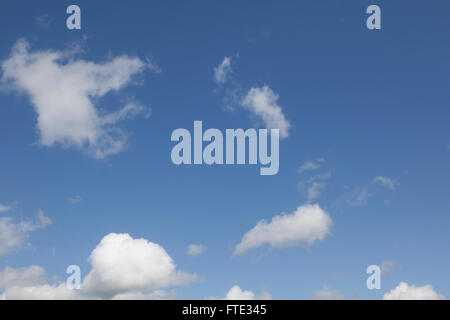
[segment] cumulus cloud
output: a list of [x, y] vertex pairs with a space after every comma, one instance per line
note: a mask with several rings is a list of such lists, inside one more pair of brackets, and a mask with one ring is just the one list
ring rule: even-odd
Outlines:
[[39, 229], [44, 228], [48, 225], [52, 223], [51, 219], [45, 216], [42, 210], [39, 210], [37, 217], [37, 222], [29, 220], [24, 220], [16, 223], [12, 217], [0, 217], [0, 256], [1, 256], [19, 248], [27, 241], [30, 232]]
[[207, 248], [203, 245], [199, 244], [190, 244], [187, 249], [187, 253], [192, 256], [197, 256], [203, 253], [206, 249]]
[[88, 295], [92, 295], [104, 298], [112, 298], [117, 295], [132, 293], [137, 293], [148, 294], [162, 288], [170, 286], [187, 284], [200, 279], [197, 275], [178, 271], [172, 259], [167, 253], [162, 246], [144, 239], [133, 239], [129, 234], [121, 234], [111, 233], [103, 238], [90, 255], [89, 260], [92, 266], [92, 269], [82, 283], [82, 290]]
[[246, 96], [242, 99], [241, 103], [243, 107], [251, 112], [256, 116], [261, 119], [268, 129], [280, 129], [280, 138], [285, 138], [289, 136], [290, 123], [285, 117], [281, 108], [278, 104], [278, 100], [279, 96], [273, 92], [271, 88], [266, 85], [261, 88], [254, 87], [249, 90]]
[[393, 289], [389, 292], [384, 294], [383, 299], [386, 300], [441, 300], [445, 299], [445, 296], [436, 292], [430, 284], [420, 287], [409, 285], [405, 282], [401, 282], [397, 287]]
[[34, 265], [29, 267], [16, 269], [9, 267], [0, 272], [0, 289], [5, 289], [3, 293], [0, 297], [1, 300], [60, 300], [77, 299], [79, 296], [77, 291], [68, 289], [64, 283], [49, 284], [44, 276], [45, 272], [45, 269], [39, 266]]
[[205, 299], [212, 300], [272, 300], [272, 296], [266, 290], [262, 290], [262, 292], [258, 295], [253, 292], [253, 291], [241, 289], [238, 285], [235, 285], [226, 293], [224, 298], [210, 297], [209, 297]]
[[0, 213], [2, 212], [6, 212], [10, 210], [12, 208], [9, 206], [0, 204]]
[[374, 182], [377, 183], [378, 183], [387, 188], [391, 190], [395, 190], [399, 184], [398, 181], [388, 177], [379, 176], [374, 178]]
[[1, 298], [6, 299], [112, 299], [119, 300], [138, 299], [142, 300], [155, 299], [175, 299], [176, 295], [174, 291], [167, 291], [162, 289], [172, 286], [184, 285], [200, 279], [198, 275], [178, 271], [172, 259], [167, 253], [162, 246], [143, 239], [133, 239], [129, 234], [122, 234], [110, 233], [104, 237], [90, 255], [89, 260], [92, 268], [81, 284], [81, 290], [73, 290], [68, 288], [64, 282], [50, 283], [44, 278], [45, 270], [39, 266], [31, 266], [27, 268], [14, 269], [9, 267], [0, 272], [0, 289], [5, 288], [4, 292]]
[[308, 204], [297, 208], [295, 212], [291, 214], [283, 214], [273, 217], [270, 223], [263, 220], [259, 221], [256, 226], [246, 233], [239, 244], [235, 247], [234, 254], [241, 254], [248, 250], [257, 248], [265, 244], [269, 244], [270, 246], [279, 248], [298, 245], [302, 245], [307, 246], [311, 245], [316, 241], [322, 241], [330, 232], [332, 224], [332, 220], [328, 214], [320, 208], [318, 204], [312, 205]]
[[311, 297], [312, 300], [343, 300], [345, 299], [345, 295], [339, 291], [328, 287], [329, 286], [325, 286], [324, 288], [320, 290], [313, 293]]
[[121, 109], [110, 113], [106, 113], [98, 107], [99, 99], [109, 93], [120, 90], [130, 84], [133, 76], [142, 72], [147, 68], [157, 69], [150, 63], [124, 55], [115, 57], [103, 63], [96, 63], [75, 58], [66, 52], [50, 50], [42, 51], [31, 51], [28, 43], [24, 40], [18, 40], [14, 46], [9, 57], [1, 63], [2, 75], [2, 81], [4, 85], [28, 96], [37, 116], [37, 128], [40, 135], [40, 144], [47, 147], [60, 144], [65, 147], [73, 147], [83, 150], [97, 159], [101, 159], [120, 152], [126, 147], [128, 134], [117, 126], [118, 122], [143, 113], [148, 115], [148, 109], [136, 103], [129, 103]]
[[214, 69], [214, 76], [215, 82], [219, 85], [223, 85], [229, 78], [229, 74], [230, 74], [232, 70], [231, 65], [231, 57], [226, 56], [219, 65], [215, 68]]
[[226, 294], [224, 300], [256, 300], [254, 299], [263, 300], [270, 300], [273, 298], [272, 297], [267, 291], [263, 290], [260, 295], [257, 295], [253, 292], [249, 290], [242, 290], [238, 285], [234, 285]]

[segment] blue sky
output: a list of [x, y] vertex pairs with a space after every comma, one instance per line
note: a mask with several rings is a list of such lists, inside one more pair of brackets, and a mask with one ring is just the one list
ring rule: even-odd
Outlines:
[[[68, 1], [4, 1], [0, 15], [0, 59], [7, 62], [19, 38], [29, 43], [29, 53], [80, 49], [65, 62], [82, 59], [99, 65], [122, 55], [152, 64], [133, 75], [122, 88], [91, 99], [97, 111], [112, 113], [130, 102], [150, 112], [113, 124], [129, 135], [121, 151], [98, 160], [89, 149], [59, 143], [41, 144], [42, 133], [37, 125], [37, 112], [26, 90], [17, 91], [3, 81], [0, 96], [0, 204], [9, 208], [0, 214], [15, 221], [36, 221], [23, 242], [0, 256], [0, 270], [38, 265], [46, 270], [47, 279], [65, 280], [67, 265], [80, 265], [83, 279], [91, 270], [90, 255], [108, 233], [128, 233], [133, 239], [142, 238], [162, 246], [180, 271], [197, 274], [202, 280], [183, 285], [162, 286], [158, 289], [176, 291], [177, 298], [199, 299], [224, 296], [234, 284], [259, 296], [263, 290], [276, 299], [308, 299], [321, 290], [338, 291], [347, 298], [378, 299], [402, 282], [419, 288], [431, 284], [435, 292], [450, 297], [449, 266], [450, 155], [449, 104], [450, 45], [448, 38], [450, 5], [445, 1], [299, 1], [272, 1], [182, 2], [176, 1], [129, 2], [81, 1], [82, 30], [66, 29]], [[193, 131], [193, 120], [202, 120], [204, 128], [260, 128], [259, 116], [242, 107], [230, 94], [245, 96], [250, 89], [267, 85], [278, 98], [277, 103], [290, 127], [288, 136], [280, 141], [280, 171], [274, 176], [260, 176], [258, 166], [175, 166], [171, 160], [171, 132], [179, 127]], [[307, 246], [301, 243], [281, 248], [264, 245], [239, 255], [232, 254], [244, 235], [260, 222], [309, 204], [316, 204], [333, 220], [327, 236]], [[382, 290], [366, 289], [366, 267], [384, 262], [395, 266], [382, 277]], [[382, 30], [366, 29], [366, 8], [375, 3], [382, 9]], [[215, 82], [214, 71], [227, 56], [232, 66], [225, 85]], [[200, 244], [208, 248], [195, 258], [186, 253], [188, 244]], [[40, 209], [53, 222], [47, 226], [35, 217]], [[308, 191], [314, 182], [320, 183], [320, 193], [308, 198]], [[300, 172], [299, 168], [310, 161], [314, 168]]]

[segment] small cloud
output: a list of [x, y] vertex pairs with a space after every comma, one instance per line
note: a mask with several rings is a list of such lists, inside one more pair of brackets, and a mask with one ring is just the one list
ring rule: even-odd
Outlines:
[[10, 252], [18, 249], [26, 242], [29, 237], [30, 233], [35, 230], [44, 228], [51, 223], [50, 218], [46, 217], [42, 211], [43, 210], [39, 210], [37, 217], [38, 223], [30, 220], [23, 220], [19, 222], [15, 222], [11, 217], [0, 217], [0, 256], [1, 256]]
[[379, 176], [375, 178], [374, 179], [374, 183], [378, 183], [387, 188], [391, 190], [395, 190], [398, 187], [399, 183], [398, 181], [388, 177]]
[[328, 172], [321, 173], [299, 182], [298, 185], [298, 189], [306, 194], [308, 202], [310, 202], [316, 199], [320, 196], [327, 185], [327, 180], [330, 179], [332, 174], [329, 170]]
[[256, 116], [261, 119], [267, 129], [280, 129], [280, 138], [286, 138], [289, 136], [290, 122], [286, 119], [281, 107], [278, 103], [279, 95], [274, 92], [269, 86], [265, 85], [262, 87], [255, 87], [251, 88], [241, 102], [242, 107], [243, 107], [251, 112]]
[[344, 300], [346, 299], [344, 294], [337, 290], [335, 290], [327, 286], [324, 287], [324, 288], [320, 290], [315, 292], [311, 295], [311, 299], [314, 300]]
[[79, 203], [82, 202], [82, 197], [78, 195], [74, 195], [76, 196], [69, 197], [67, 200], [67, 201], [70, 205], [74, 205]]
[[0, 213], [2, 212], [6, 212], [10, 210], [12, 208], [9, 206], [0, 204]]
[[382, 275], [386, 275], [402, 268], [401, 267], [396, 261], [382, 261], [380, 267], [382, 274]]
[[253, 292], [249, 290], [245, 290], [241, 289], [239, 285], [234, 285], [226, 294], [224, 298], [220, 299], [221, 298], [211, 297], [205, 299], [212, 300], [272, 300], [272, 298], [271, 294], [264, 290], [258, 295]]
[[260, 247], [265, 244], [269, 244], [272, 247], [280, 248], [299, 245], [308, 246], [312, 245], [315, 241], [322, 241], [331, 231], [332, 221], [331, 217], [316, 204], [312, 206], [308, 204], [297, 208], [295, 212], [291, 214], [282, 213], [282, 215], [274, 216], [270, 222], [263, 220], [259, 221], [251, 230], [245, 233], [241, 241], [234, 250], [234, 254], [241, 254], [249, 250]]
[[325, 161], [325, 159], [323, 158], [319, 158], [317, 159], [311, 160], [306, 162], [300, 166], [297, 170], [298, 175], [304, 173], [302, 172], [314, 170], [320, 168]]
[[231, 57], [226, 56], [219, 65], [215, 68], [214, 69], [214, 76], [215, 82], [219, 85], [223, 85], [229, 78], [230, 73], [232, 72], [231, 63]]
[[430, 284], [420, 287], [409, 285], [405, 282], [401, 282], [397, 287], [393, 289], [389, 292], [383, 295], [383, 300], [444, 300], [446, 297], [443, 295], [436, 292]]
[[51, 21], [52, 22], [48, 14], [43, 14], [37, 17], [36, 18], [36, 22], [39, 27], [43, 29], [49, 29], [51, 25]]
[[203, 245], [199, 244], [190, 244], [187, 249], [187, 253], [191, 256], [197, 256], [203, 253], [206, 249], [207, 248]]

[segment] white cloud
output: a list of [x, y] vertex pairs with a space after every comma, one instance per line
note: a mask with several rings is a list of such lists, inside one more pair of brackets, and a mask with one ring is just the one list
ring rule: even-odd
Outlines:
[[92, 269], [82, 283], [82, 289], [86, 295], [94, 296], [98, 296], [102, 298], [112, 298], [117, 295], [132, 293], [137, 293], [148, 294], [162, 288], [170, 286], [187, 284], [200, 279], [197, 275], [178, 271], [172, 259], [160, 245], [150, 242], [145, 239], [133, 239], [127, 234], [121, 234], [111, 233], [104, 237], [90, 255], [89, 260], [92, 266]]
[[374, 182], [377, 183], [379, 183], [385, 187], [391, 190], [395, 190], [399, 184], [398, 181], [388, 177], [379, 176], [375, 178], [374, 177]]
[[267, 85], [266, 85], [261, 88], [251, 88], [241, 102], [242, 106], [250, 111], [262, 120], [268, 129], [280, 129], [280, 138], [286, 138], [289, 134], [290, 123], [286, 119], [282, 111], [282, 109], [278, 104], [278, 100], [279, 96], [272, 91]]
[[256, 300], [254, 299], [263, 300], [270, 300], [272, 299], [271, 295], [267, 292], [266, 291], [262, 291], [261, 295], [257, 296], [256, 294], [249, 290], [243, 290], [237, 285], [235, 285], [229, 290], [225, 296], [224, 300]]
[[45, 269], [36, 265], [25, 268], [20, 268], [16, 269], [6, 266], [4, 270], [0, 272], [0, 288], [5, 288], [9, 286], [27, 286], [40, 285], [45, 283], [45, 279], [42, 277], [45, 273]]
[[332, 220], [328, 214], [321, 209], [319, 205], [306, 205], [298, 207], [294, 213], [290, 214], [284, 214], [273, 217], [269, 223], [264, 220], [259, 221], [256, 226], [246, 233], [239, 244], [235, 247], [234, 254], [241, 254], [248, 250], [257, 248], [267, 243], [272, 247], [285, 247], [299, 245], [311, 245], [316, 241], [323, 240], [330, 232], [332, 224]]
[[32, 286], [12, 286], [7, 288], [4, 292], [0, 299], [9, 300], [71, 300], [80, 298], [78, 291], [69, 289], [67, 288], [65, 283], [61, 283], [53, 285], [47, 284]]
[[249, 290], [243, 290], [237, 285], [235, 285], [226, 293], [224, 298], [210, 297], [209, 297], [205, 299], [212, 300], [272, 300], [272, 296], [268, 292], [264, 290], [258, 295], [253, 292]]
[[156, 291], [148, 293], [136, 292], [128, 292], [120, 294], [115, 295], [112, 299], [115, 300], [172, 300], [176, 299], [176, 293], [173, 291], [156, 290]]
[[214, 78], [217, 84], [222, 85], [228, 80], [230, 72], [232, 71], [231, 64], [231, 57], [226, 56], [219, 65], [218, 67], [214, 68]]
[[311, 201], [319, 197], [321, 194], [326, 185], [325, 183], [321, 182], [313, 182], [309, 188], [308, 187], [307, 194], [308, 200]]
[[127, 146], [127, 133], [116, 125], [119, 121], [132, 117], [140, 113], [147, 113], [147, 109], [138, 104], [132, 103], [127, 105], [118, 111], [107, 114], [97, 106], [99, 99], [108, 93], [120, 90], [130, 84], [133, 75], [143, 72], [147, 68], [156, 69], [151, 63], [146, 63], [139, 59], [124, 55], [115, 57], [103, 63], [96, 63], [75, 58], [66, 52], [48, 50], [44, 51], [30, 51], [28, 42], [19, 39], [14, 46], [9, 57], [1, 63], [3, 83], [17, 91], [28, 95], [37, 115], [37, 128], [40, 134], [40, 145], [45, 146], [53, 146], [59, 144], [65, 147], [74, 147], [84, 151], [96, 158], [101, 159], [120, 152]]
[[0, 204], [0, 213], [2, 212], [6, 212], [10, 210], [12, 208], [9, 206]]
[[203, 245], [199, 244], [190, 244], [187, 249], [187, 253], [192, 256], [196, 256], [202, 254], [206, 249], [207, 248]]
[[298, 173], [300, 174], [306, 171], [309, 171], [317, 169], [321, 167], [323, 162], [325, 162], [325, 159], [323, 158], [319, 158], [317, 159], [311, 160], [306, 162], [300, 166], [297, 170]]
[[402, 269], [401, 268], [396, 261], [382, 261], [380, 268], [383, 275], [386, 275], [393, 272], [398, 269]]
[[27, 241], [30, 232], [38, 229], [45, 228], [49, 224], [51, 224], [51, 220], [43, 214], [42, 210], [39, 210], [37, 217], [38, 221], [37, 223], [29, 220], [25, 220], [15, 223], [12, 217], [0, 217], [0, 256], [8, 253], [19, 248], [21, 246]]
[[344, 294], [337, 290], [335, 290], [326, 286], [324, 288], [318, 291], [314, 292], [311, 296], [312, 300], [344, 300], [345, 298]]
[[389, 292], [384, 294], [383, 299], [386, 300], [441, 300], [445, 299], [445, 296], [438, 293], [433, 289], [431, 285], [428, 284], [424, 286], [420, 287], [409, 285], [405, 282], [401, 282], [397, 287], [393, 289]]
[[73, 290], [66, 287], [65, 283], [50, 284], [43, 276], [46, 271], [41, 267], [37, 266], [15, 269], [7, 267], [0, 274], [0, 289], [5, 288], [2, 299], [113, 299], [117, 300], [138, 299], [144, 300], [153, 299], [175, 299], [175, 292], [160, 290], [167, 287], [187, 284], [200, 279], [197, 275], [178, 271], [172, 259], [161, 246], [143, 239], [133, 239], [127, 234], [111, 233], [104, 237], [91, 254], [89, 258], [92, 268], [81, 284], [81, 290]]
[[77, 299], [79, 296], [77, 291], [68, 289], [64, 283], [48, 284], [46, 279], [44, 277], [45, 269], [39, 266], [34, 265], [26, 268], [20, 268], [16, 269], [7, 267], [2, 271], [0, 273], [0, 288], [5, 288], [4, 293], [0, 296], [0, 300], [60, 300]]

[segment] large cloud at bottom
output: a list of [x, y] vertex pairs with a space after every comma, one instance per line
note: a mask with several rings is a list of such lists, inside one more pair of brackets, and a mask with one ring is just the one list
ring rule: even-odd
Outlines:
[[43, 276], [45, 271], [42, 267], [32, 266], [27, 268], [15, 269], [7, 267], [0, 274], [0, 289], [5, 289], [0, 299], [107, 299], [174, 299], [176, 294], [172, 291], [167, 292], [162, 289], [172, 286], [185, 285], [200, 279], [199, 275], [178, 271], [174, 262], [162, 246], [144, 239], [134, 239], [128, 234], [111, 233], [105, 236], [92, 252], [89, 258], [92, 268], [81, 284], [81, 290], [72, 290], [67, 288], [65, 283], [59, 282], [52, 284], [48, 283]]

